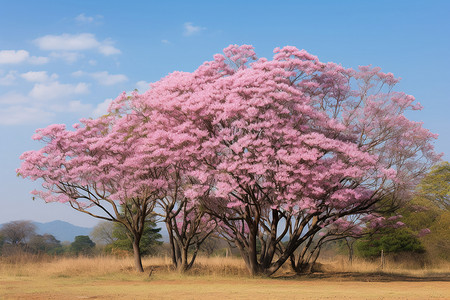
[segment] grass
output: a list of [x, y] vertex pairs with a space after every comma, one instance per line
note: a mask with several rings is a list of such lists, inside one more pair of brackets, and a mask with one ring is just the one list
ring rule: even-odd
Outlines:
[[[326, 271], [312, 276], [293, 276], [286, 267], [273, 278], [250, 277], [241, 259], [217, 257], [209, 258], [199, 257], [194, 268], [186, 274], [180, 274], [171, 269], [169, 258], [164, 257], [154, 258], [145, 258], [143, 262], [146, 273], [135, 273], [131, 258], [103, 257], [88, 258], [84, 257], [38, 258], [24, 256], [0, 260], [0, 299], [85, 299], [89, 298], [104, 299], [269, 299], [450, 299], [449, 264], [441, 264], [440, 267], [431, 266], [424, 269], [410, 268], [404, 264], [399, 266], [388, 262], [386, 269], [381, 273], [376, 262], [356, 261], [351, 267], [342, 259], [323, 261]], [[147, 276], [153, 268], [151, 277]]]
[[386, 274], [417, 277], [442, 276], [450, 276], [450, 262], [446, 261], [438, 261], [421, 266], [411, 258], [411, 259], [398, 262], [393, 261], [389, 259], [386, 260], [384, 268], [382, 270], [379, 261], [370, 261], [362, 259], [355, 259], [353, 263], [350, 265], [344, 257], [339, 257], [335, 259], [322, 260], [321, 262], [327, 266], [326, 270], [333, 272], [349, 272], [362, 274], [373, 273], [382, 273]]

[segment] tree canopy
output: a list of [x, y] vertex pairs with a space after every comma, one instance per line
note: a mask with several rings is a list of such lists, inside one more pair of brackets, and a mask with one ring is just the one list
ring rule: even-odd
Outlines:
[[[189, 247], [196, 247], [218, 226], [222, 235], [237, 246], [251, 274], [272, 274], [282, 266], [302, 244], [306, 248], [323, 228], [334, 227], [336, 233], [359, 228], [361, 223], [380, 227], [386, 219], [378, 213], [398, 205], [405, 200], [422, 175], [440, 156], [434, 153], [432, 143], [437, 136], [405, 117], [405, 111], [422, 109], [412, 96], [393, 90], [398, 81], [391, 73], [384, 73], [377, 67], [363, 66], [356, 70], [348, 69], [334, 63], [324, 63], [305, 51], [290, 46], [275, 49], [273, 59], [258, 58], [252, 47], [232, 45], [193, 72], [175, 72], [155, 83], [144, 93], [121, 94], [111, 105], [109, 114], [94, 120], [84, 120], [71, 131], [59, 124], [38, 130], [34, 138], [46, 142], [42, 150], [25, 152], [21, 157], [23, 163], [18, 172], [24, 177], [44, 179], [43, 190], [33, 192], [47, 201], [68, 203], [77, 210], [92, 214], [88, 209], [95, 206], [103, 210], [105, 215], [96, 217], [123, 223], [136, 236], [141, 237], [145, 218], [156, 203], [162, 206], [171, 241], [175, 264], [180, 256], [183, 266], [190, 265], [186, 258]], [[132, 205], [128, 214], [138, 216], [139, 223], [117, 212], [117, 203]]]
[[89, 255], [93, 253], [93, 250], [95, 246], [95, 244], [89, 237], [89, 236], [80, 235], [75, 237], [74, 242], [71, 243], [70, 249], [74, 254], [81, 255], [79, 254], [85, 255]]

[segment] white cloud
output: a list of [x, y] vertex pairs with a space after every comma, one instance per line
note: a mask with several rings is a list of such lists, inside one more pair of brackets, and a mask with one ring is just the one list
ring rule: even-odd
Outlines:
[[80, 24], [90, 24], [95, 23], [99, 24], [103, 18], [103, 16], [101, 15], [90, 16], [86, 15], [83, 13], [82, 13], [75, 17], [75, 21]]
[[103, 44], [98, 47], [98, 51], [102, 54], [106, 56], [117, 54], [120, 54], [121, 52], [121, 51], [110, 44]]
[[206, 29], [205, 27], [195, 26], [194, 26], [192, 22], [187, 22], [185, 23], [184, 24], [184, 36], [191, 36], [200, 33], [201, 31]]
[[114, 99], [108, 98], [110, 99], [107, 99], [101, 103], [99, 103], [93, 111], [92, 116], [92, 117], [97, 118], [108, 113], [107, 112], [109, 106], [113, 100]]
[[92, 23], [94, 21], [94, 17], [87, 16], [83, 13], [79, 15], [74, 19], [77, 21], [81, 23]]
[[150, 87], [150, 83], [145, 81], [138, 81], [135, 85], [137, 89], [140, 93], [147, 91]]
[[92, 105], [83, 103], [81, 101], [77, 100], [72, 100], [67, 103], [63, 104], [55, 104], [50, 106], [51, 109], [56, 112], [62, 112], [77, 113], [81, 112], [85, 113], [93, 111], [92, 110]]
[[162, 42], [160, 43], [166, 44], [170, 44], [170, 41], [166, 39], [164, 39], [160, 41]]
[[88, 63], [92, 66], [96, 66], [97, 65], [97, 61], [95, 60], [89, 60]]
[[0, 53], [0, 64], [17, 64], [25, 62], [29, 62], [29, 63], [38, 65], [48, 63], [49, 59], [45, 57], [42, 57], [30, 56], [29, 52], [25, 50], [1, 50]]
[[15, 64], [25, 62], [29, 57], [29, 52], [24, 50], [4, 50], [0, 51], [0, 64]]
[[4, 75], [0, 73], [0, 85], [5, 86], [9, 86], [15, 84], [15, 83], [17, 76], [17, 71], [9, 71], [6, 75], [2, 76]]
[[49, 100], [53, 99], [64, 98], [64, 99], [73, 95], [81, 94], [85, 94], [89, 92], [88, 86], [86, 83], [70, 84], [62, 84], [56, 81], [55, 82], [45, 83], [38, 83], [34, 85], [33, 89], [29, 92], [29, 96], [36, 99], [43, 100]]
[[44, 82], [52, 80], [56, 80], [58, 77], [58, 75], [54, 73], [53, 74], [49, 76], [46, 71], [39, 71], [35, 72], [33, 71], [29, 71], [29, 72], [21, 74], [20, 76], [24, 79], [30, 82]]
[[115, 85], [115, 84], [128, 81], [128, 77], [122, 74], [110, 74], [106, 71], [97, 72], [91, 73], [87, 73], [80, 70], [72, 73], [72, 76], [77, 77], [88, 76], [92, 78], [98, 82], [99, 84], [107, 86], [111, 85]]
[[31, 57], [30, 57], [28, 61], [32, 64], [36, 65], [40, 65], [45, 64], [49, 62], [49, 58], [47, 57], [39, 57], [33, 56]]
[[112, 85], [123, 82], [127, 81], [128, 79], [125, 75], [121, 74], [109, 74], [108, 72], [104, 71], [102, 72], [98, 72], [90, 74], [90, 76], [96, 80], [102, 85]]
[[69, 102], [68, 109], [69, 112], [79, 112], [90, 111], [92, 107], [92, 105], [90, 104], [85, 104], [78, 100], [74, 100]]
[[[25, 124], [40, 124], [54, 121], [55, 117], [62, 114], [75, 114], [81, 116], [88, 116], [94, 112], [99, 111], [99, 107], [88, 103], [84, 103], [79, 100], [72, 100], [75, 95], [87, 93], [88, 89], [87, 83], [69, 84], [62, 84], [56, 81], [54, 82], [36, 83], [32, 89], [28, 94], [23, 94], [16, 91], [11, 91], [5, 94], [0, 95], [0, 126], [11, 126]], [[30, 72], [19, 75], [23, 75], [30, 80], [51, 80], [52, 76], [44, 72]]]
[[22, 104], [30, 102], [30, 99], [26, 96], [22, 94], [18, 93], [14, 91], [11, 91], [3, 95], [0, 95], [0, 104], [5, 105], [13, 105]]
[[86, 75], [86, 73], [80, 70], [74, 72], [73, 71], [71, 75], [75, 77], [81, 77], [85, 75]]
[[12, 106], [5, 108], [0, 108], [0, 125], [13, 125], [26, 124], [41, 123], [45, 123], [49, 122], [54, 115], [52, 112], [46, 111], [41, 108], [37, 107], [23, 106]]
[[94, 35], [90, 33], [84, 33], [80, 34], [74, 35], [69, 34], [55, 35], [47, 35], [39, 38], [34, 41], [41, 50], [58, 51], [73, 53], [74, 51], [78, 51], [91, 50], [95, 49], [105, 56], [121, 53], [119, 49], [115, 48], [112, 41], [108, 39], [102, 42], [98, 41]]
[[83, 55], [79, 53], [75, 52], [69, 52], [63, 51], [65, 52], [51, 52], [50, 55], [51, 57], [64, 60], [65, 61], [70, 64], [71, 64], [78, 60], [78, 59], [83, 57]]
[[84, 34], [73, 35], [69, 34], [55, 35], [47, 35], [39, 38], [34, 41], [40, 49], [45, 50], [53, 51], [57, 50], [64, 51], [70, 51], [85, 50], [95, 48], [99, 46], [100, 44], [96, 39], [94, 35], [89, 33], [82, 33]]

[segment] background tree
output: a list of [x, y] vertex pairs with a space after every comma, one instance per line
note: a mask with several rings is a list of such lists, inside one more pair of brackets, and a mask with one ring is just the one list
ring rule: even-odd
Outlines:
[[31, 237], [36, 234], [36, 226], [30, 221], [13, 221], [3, 225], [0, 230], [0, 234], [3, 238], [3, 242], [8, 245], [24, 247]]
[[407, 253], [424, 253], [426, 250], [416, 235], [410, 230], [406, 228], [396, 230], [388, 229], [382, 229], [376, 234], [368, 236], [356, 242], [356, 247], [360, 256], [370, 258], [379, 257], [382, 250], [386, 254], [392, 253], [396, 254]]
[[103, 222], [100, 222], [95, 226], [90, 234], [90, 236], [95, 243], [97, 244], [101, 244], [106, 245], [111, 244], [117, 239], [113, 236], [113, 232], [116, 225], [112, 222], [108, 222], [107, 221]]
[[[144, 229], [140, 243], [140, 247], [141, 255], [155, 255], [157, 252], [158, 246], [162, 244], [162, 235], [160, 234], [161, 228], [157, 228], [155, 222], [150, 219], [145, 222]], [[124, 226], [118, 223], [113, 225], [112, 235], [113, 241], [107, 245], [107, 249], [119, 249], [128, 251], [133, 252], [132, 239]]]
[[40, 253], [44, 253], [52, 255], [61, 254], [62, 254], [64, 250], [63, 249], [60, 241], [56, 239], [53, 235], [49, 234], [45, 234], [41, 235], [35, 235], [30, 238], [27, 244], [27, 248], [31, 251], [38, 254]]
[[364, 257], [370, 257], [379, 256], [382, 249], [385, 253], [399, 253], [403, 252], [418, 253], [422, 253], [426, 252], [435, 258], [438, 257], [446, 259], [450, 258], [448, 254], [450, 250], [450, 246], [449, 242], [450, 234], [448, 218], [448, 208], [450, 184], [450, 168], [448, 162], [440, 162], [434, 166], [431, 170], [421, 181], [417, 186], [413, 199], [400, 207], [396, 212], [402, 216], [401, 222], [405, 224], [404, 228], [395, 231], [390, 228], [386, 228], [379, 230], [371, 230], [367, 236], [357, 242], [358, 253]]
[[71, 243], [70, 250], [73, 253], [77, 255], [89, 255], [93, 254], [93, 251], [95, 247], [95, 243], [89, 238], [89, 236], [80, 235], [75, 237], [74, 242]]
[[417, 197], [425, 198], [436, 205], [440, 209], [444, 211], [450, 211], [450, 166], [449, 162], [445, 161], [439, 163], [435, 165], [427, 175], [423, 179], [418, 186], [417, 191]]
[[402, 221], [419, 237], [427, 252], [433, 258], [437, 258], [450, 260], [450, 208], [449, 204], [450, 184], [450, 166], [448, 162], [440, 162], [434, 166], [417, 187], [415, 196], [409, 204], [400, 210], [400, 214], [403, 215]]

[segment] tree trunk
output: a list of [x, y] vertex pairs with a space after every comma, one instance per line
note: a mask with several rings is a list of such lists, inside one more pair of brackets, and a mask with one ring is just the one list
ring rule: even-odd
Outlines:
[[185, 248], [187, 247], [183, 247], [181, 253], [181, 259], [178, 266], [178, 271], [181, 273], [183, 273], [188, 270], [188, 249]]
[[349, 264], [352, 265], [353, 259], [353, 253], [354, 253], [353, 249], [353, 245], [354, 241], [352, 242], [351, 242], [346, 238], [345, 237], [346, 244], [348, 248], [348, 256], [349, 254], [348, 258]]
[[262, 266], [258, 262], [257, 255], [257, 251], [256, 236], [255, 232], [250, 232], [249, 237], [247, 241], [243, 241], [237, 244], [242, 256], [243, 257], [247, 268], [251, 276], [262, 275]]
[[136, 271], [140, 272], [144, 272], [141, 259], [140, 247], [139, 245], [140, 239], [134, 237], [133, 242], [133, 247], [134, 259], [135, 267]]
[[177, 269], [178, 264], [178, 262], [177, 264], [178, 258], [177, 251], [174, 239], [175, 239], [173, 234], [172, 227], [169, 221], [170, 220], [166, 218], [165, 223], [166, 223], [166, 227], [169, 235], [170, 249], [172, 261], [173, 267], [174, 265]]

